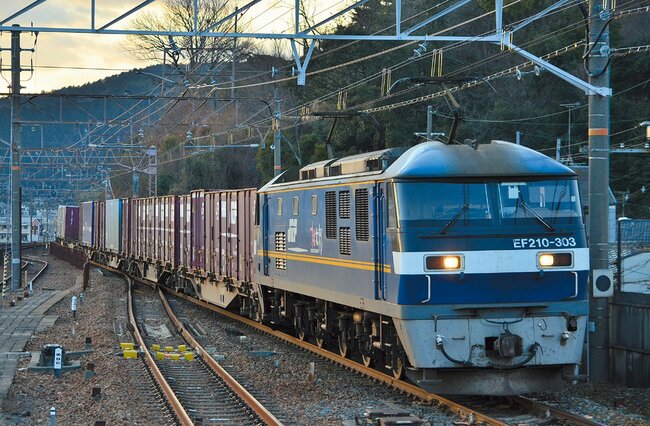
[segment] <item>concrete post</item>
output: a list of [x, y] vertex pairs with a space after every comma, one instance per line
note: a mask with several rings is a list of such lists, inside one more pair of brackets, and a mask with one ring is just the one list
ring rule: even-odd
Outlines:
[[[610, 130], [610, 98], [591, 93], [588, 98], [589, 106], [589, 233], [590, 270], [609, 268], [608, 255], [608, 205]], [[605, 28], [608, 23], [610, 1], [590, 0], [589, 27], [589, 53], [587, 66], [590, 84], [601, 87], [610, 87], [610, 70], [608, 65], [609, 49], [609, 28]], [[590, 286], [590, 320], [596, 328], [589, 338], [590, 366], [589, 376], [593, 382], [608, 382], [610, 374], [609, 337], [609, 311], [607, 298], [594, 298]]]
[[12, 122], [11, 133], [11, 188], [12, 222], [11, 268], [12, 272], [11, 284], [10, 291], [17, 291], [21, 286], [21, 254], [22, 232], [21, 190], [20, 185], [21, 174], [20, 159], [21, 142], [20, 125], [20, 93], [21, 89], [20, 76], [20, 34], [19, 25], [15, 24], [16, 30], [11, 32], [11, 66], [12, 70], [11, 74], [12, 78], [11, 83], [12, 98], [11, 107]]

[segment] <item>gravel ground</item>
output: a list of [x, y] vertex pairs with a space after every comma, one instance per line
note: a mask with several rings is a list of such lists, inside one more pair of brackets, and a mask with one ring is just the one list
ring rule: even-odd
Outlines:
[[630, 388], [609, 384], [582, 383], [574, 386], [567, 385], [563, 391], [537, 395], [536, 399], [570, 411], [588, 416], [592, 416], [594, 420], [607, 425], [618, 426], [618, 425], [635, 426], [650, 425], [650, 388]]
[[[83, 350], [86, 335], [92, 338], [94, 352], [80, 358], [82, 369], [65, 373], [58, 380], [51, 374], [44, 374], [26, 370], [29, 359], [22, 360], [13, 385], [0, 413], [0, 424], [49, 425], [49, 407], [56, 406], [58, 425], [89, 425], [100, 419], [110, 424], [151, 425], [142, 397], [132, 390], [139, 388], [126, 363], [139, 362], [118, 357], [120, 340], [114, 330], [116, 318], [123, 317], [118, 321], [124, 323], [123, 300], [126, 296], [124, 283], [117, 277], [103, 276], [93, 269], [91, 273], [91, 284], [77, 313], [77, 321], [73, 322], [69, 309], [71, 293], [46, 313], [59, 316], [55, 325], [45, 332], [33, 336], [25, 350], [38, 351], [46, 343], [60, 343], [69, 351]], [[338, 425], [359, 415], [369, 408], [403, 408], [437, 425], [450, 424], [454, 420], [436, 408], [414, 403], [411, 399], [299, 349], [290, 347], [274, 338], [224, 322], [210, 312], [196, 309], [183, 300], [172, 304], [181, 318], [206, 334], [211, 352], [223, 357], [221, 363], [233, 369], [237, 377], [269, 397], [290, 424]], [[580, 384], [566, 387], [562, 392], [536, 395], [539, 399], [588, 415], [606, 425], [650, 425], [650, 389], [633, 389], [612, 385]], [[42, 258], [50, 262], [50, 267], [41, 281], [35, 284], [34, 292], [50, 289], [66, 289], [74, 286], [82, 272], [48, 255]], [[97, 376], [84, 380], [85, 362], [94, 362]], [[309, 361], [316, 362], [316, 379], [312, 382], [308, 377]], [[92, 387], [100, 387], [102, 396], [98, 401], [91, 398]], [[269, 357], [256, 356], [255, 351], [277, 352]], [[123, 336], [124, 341], [132, 341], [130, 336]]]
[[[95, 270], [91, 270], [90, 286], [84, 295], [83, 303], [78, 306], [77, 321], [73, 322], [70, 306], [72, 293], [51, 308], [46, 314], [59, 316], [54, 326], [45, 332], [33, 335], [27, 346], [26, 351], [39, 351], [43, 345], [50, 343], [62, 344], [67, 351], [83, 351], [86, 336], [91, 337], [94, 352], [80, 358], [82, 369], [64, 373], [57, 379], [52, 374], [34, 372], [26, 369], [30, 359], [23, 359], [15, 376], [13, 385], [2, 407], [4, 412], [0, 419], [5, 424], [50, 424], [49, 410], [52, 405], [56, 408], [58, 425], [89, 425], [100, 419], [110, 424], [148, 424], [146, 410], [139, 404], [137, 395], [132, 395], [130, 391], [135, 385], [125, 372], [124, 363], [139, 361], [125, 360], [115, 355], [119, 350], [119, 341], [112, 327], [116, 313], [116, 297], [125, 298], [124, 283], [114, 277], [104, 277]], [[73, 287], [82, 272], [49, 255], [50, 267], [43, 278], [35, 284], [35, 293], [45, 288], [61, 290]], [[86, 362], [94, 362], [96, 377], [84, 380]], [[91, 398], [92, 387], [101, 387], [101, 398], [97, 400]], [[21, 414], [17, 417], [10, 417], [6, 413]], [[125, 311], [117, 315], [126, 315]]]

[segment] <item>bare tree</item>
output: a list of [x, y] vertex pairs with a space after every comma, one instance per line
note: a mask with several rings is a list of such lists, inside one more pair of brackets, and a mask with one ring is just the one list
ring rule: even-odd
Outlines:
[[[233, 57], [233, 38], [226, 37], [192, 36], [174, 37], [163, 35], [128, 35], [126, 49], [135, 58], [148, 61], [165, 62], [178, 69], [182, 64], [187, 64], [189, 70], [195, 70], [200, 66], [205, 66], [207, 70], [212, 70]], [[130, 28], [136, 30], [194, 32], [194, 0], [165, 0], [161, 3], [162, 13], [144, 13], [132, 21]], [[234, 18], [215, 26], [221, 20], [235, 10], [235, 5], [230, 6], [228, 0], [198, 0], [197, 27], [198, 31], [210, 30], [214, 32], [228, 32], [234, 30]], [[236, 56], [241, 60], [251, 49], [250, 42], [238, 40]], [[243, 25], [239, 21], [237, 31], [243, 31]]]

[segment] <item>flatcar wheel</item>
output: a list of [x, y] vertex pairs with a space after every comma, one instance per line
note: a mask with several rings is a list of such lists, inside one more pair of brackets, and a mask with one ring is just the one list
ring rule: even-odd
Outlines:
[[367, 355], [363, 354], [361, 356], [363, 364], [366, 367], [372, 367], [374, 363], [374, 360], [372, 356], [371, 355]]
[[347, 345], [347, 341], [341, 332], [338, 337], [338, 343], [339, 353], [341, 357], [346, 358], [348, 357], [350, 353], [348, 343]]
[[298, 329], [296, 334], [299, 339], [299, 340], [304, 341], [306, 337], [306, 333], [305, 333], [304, 329]]
[[316, 340], [316, 345], [320, 348], [324, 348], [325, 344], [325, 342], [323, 338], [321, 337], [316, 337], [315, 342]]
[[402, 356], [398, 356], [395, 361], [394, 364], [391, 369], [394, 377], [397, 379], [399, 379], [403, 378], [404, 374], [404, 364]]

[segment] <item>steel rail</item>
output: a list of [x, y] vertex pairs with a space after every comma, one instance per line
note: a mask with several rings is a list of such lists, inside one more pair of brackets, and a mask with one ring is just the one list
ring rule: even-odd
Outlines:
[[319, 347], [257, 322], [240, 316], [224, 309], [204, 301], [199, 300], [165, 287], [159, 286], [162, 290], [200, 306], [237, 321], [287, 342], [312, 352], [352, 370], [356, 371], [428, 403], [436, 403], [441, 404], [464, 419], [471, 419], [475, 422], [482, 422], [488, 425], [497, 426], [507, 426], [507, 423], [478, 412], [439, 395], [430, 393], [412, 384], [397, 379], [392, 376], [373, 369]]
[[31, 279], [32, 282], [36, 281], [40, 276], [48, 267], [49, 266], [48, 262], [43, 260], [31, 258], [32, 257], [23, 256], [23, 258], [24, 258], [31, 262], [36, 262], [43, 263], [44, 265]]
[[548, 411], [557, 418], [570, 420], [584, 426], [606, 426], [606, 425], [585, 417], [581, 415], [569, 412], [559, 408], [548, 405], [542, 402], [538, 401], [522, 396], [514, 396], [509, 398], [516, 403], [522, 405], [526, 406], [529, 408], [533, 408], [537, 407]]
[[211, 357], [208, 353], [185, 328], [175, 315], [162, 291], [160, 286], [158, 286], [158, 293], [168, 315], [174, 325], [184, 338], [198, 353], [214, 373], [224, 381], [237, 395], [240, 398], [269, 426], [282, 426], [281, 422], [238, 382]]
[[[126, 277], [129, 287], [127, 302], [128, 302], [128, 314], [130, 323], [134, 329], [133, 334], [144, 355], [145, 362], [152, 372], [156, 381], [168, 400], [180, 424], [184, 426], [193, 426], [194, 424], [166, 380], [160, 371], [148, 350], [140, 333], [138, 327], [133, 311], [132, 292], [132, 283], [133, 279], [120, 271], [113, 268], [106, 268]], [[91, 262], [100, 267], [105, 268], [107, 266]]]

